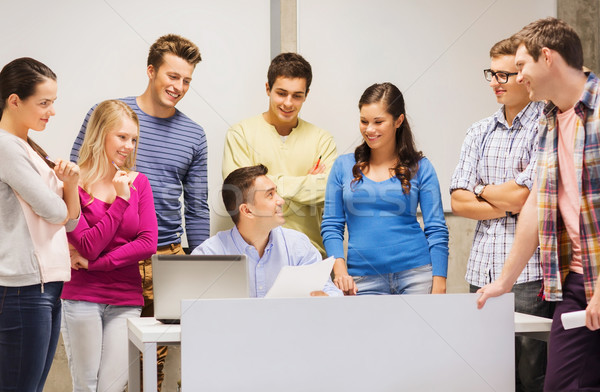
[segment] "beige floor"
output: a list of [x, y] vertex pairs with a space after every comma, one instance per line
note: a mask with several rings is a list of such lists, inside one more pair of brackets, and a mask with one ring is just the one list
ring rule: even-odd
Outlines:
[[[61, 338], [59, 343], [54, 361], [43, 392], [63, 392], [72, 391], [72, 382], [69, 370], [63, 343]], [[177, 387], [177, 382], [180, 378], [180, 346], [170, 346], [167, 359], [165, 381], [162, 392], [175, 392]], [[122, 371], [127, 372], [127, 368]]]

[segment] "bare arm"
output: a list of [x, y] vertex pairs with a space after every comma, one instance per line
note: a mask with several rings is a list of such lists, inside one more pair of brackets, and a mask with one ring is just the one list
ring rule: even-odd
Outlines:
[[479, 220], [497, 219], [506, 216], [505, 212], [488, 202], [488, 201], [477, 198], [474, 193], [463, 189], [455, 189], [451, 195], [451, 206], [452, 210], [455, 215], [465, 217], [470, 219]]
[[342, 258], [336, 258], [333, 268], [334, 279], [333, 282], [338, 288], [344, 292], [344, 295], [357, 295], [357, 290], [356, 285], [352, 277], [348, 273], [345, 260]]
[[486, 186], [482, 192], [481, 197], [494, 206], [502, 211], [516, 213], [520, 212], [528, 197], [530, 192], [527, 186], [517, 184], [515, 180], [513, 180], [500, 184], [491, 184]]
[[446, 281], [447, 281], [446, 277], [440, 276], [433, 276], [432, 287], [432, 294], [445, 294], [446, 292]]

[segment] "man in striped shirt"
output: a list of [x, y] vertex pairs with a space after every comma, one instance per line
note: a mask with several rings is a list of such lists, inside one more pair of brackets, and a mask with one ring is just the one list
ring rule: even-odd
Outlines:
[[[553, 18], [546, 18], [528, 24], [515, 36], [520, 42], [515, 59], [518, 72], [517, 80], [528, 88], [530, 99], [548, 100], [540, 125], [539, 150], [536, 181], [522, 210], [513, 247], [498, 280], [480, 289], [479, 307], [483, 306], [488, 298], [508, 292], [539, 243], [544, 285], [544, 295], [547, 300], [556, 302], [549, 342], [548, 364], [544, 391], [600, 391], [600, 383], [600, 253], [599, 219], [600, 213], [600, 80], [592, 73], [587, 77], [583, 71], [583, 52], [580, 40], [575, 30], [563, 21]], [[561, 320], [562, 313], [585, 310], [586, 328], [564, 329]]]
[[[180, 36], [170, 34], [161, 37], [150, 47], [147, 65], [148, 85], [142, 96], [121, 98], [137, 113], [140, 124], [140, 140], [136, 162], [137, 170], [145, 174], [151, 183], [158, 223], [158, 254], [183, 254], [181, 239], [183, 232], [180, 198], [183, 192], [185, 211], [185, 232], [190, 249], [194, 249], [210, 236], [207, 182], [207, 144], [203, 128], [174, 107], [188, 91], [196, 64], [201, 61], [200, 51], [194, 43]], [[153, 316], [153, 300], [151, 260], [140, 261], [145, 303], [141, 316]], [[77, 161], [78, 153], [84, 138], [88, 121], [95, 105], [87, 114], [72, 149], [71, 160]], [[167, 351], [166, 346], [158, 348], [158, 391], [164, 378], [163, 369]]]
[[[460, 160], [453, 175], [451, 185], [451, 199], [453, 214], [478, 220], [466, 275], [472, 293], [498, 278], [513, 242], [518, 214], [528, 195], [533, 184], [536, 163], [538, 122], [543, 106], [543, 102], [531, 102], [526, 87], [516, 83], [515, 54], [518, 46], [515, 40], [505, 39], [495, 44], [490, 50], [491, 66], [483, 72], [498, 101], [502, 106], [495, 114], [476, 123], [469, 129], [462, 148]], [[542, 391], [546, 365], [546, 344], [541, 341], [524, 337], [515, 337], [516, 391]], [[539, 297], [542, 287], [542, 275], [538, 250], [532, 256], [512, 289], [515, 294], [515, 311], [551, 318], [551, 305]]]

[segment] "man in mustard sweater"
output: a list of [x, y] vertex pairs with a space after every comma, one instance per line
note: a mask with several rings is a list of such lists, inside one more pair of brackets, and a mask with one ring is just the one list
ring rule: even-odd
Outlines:
[[262, 164], [268, 168], [268, 175], [277, 187], [277, 192], [285, 199], [284, 212], [286, 220], [285, 227], [297, 230], [307, 235], [315, 247], [324, 255], [324, 250], [320, 233], [320, 228], [327, 177], [337, 155], [334, 139], [329, 133], [297, 117], [307, 96], [312, 78], [311, 66], [303, 57], [295, 53], [282, 53], [275, 57], [270, 64], [266, 86], [266, 92], [269, 98], [269, 106], [267, 111], [254, 117], [242, 121], [229, 129], [226, 136], [222, 170], [224, 178], [237, 168]]

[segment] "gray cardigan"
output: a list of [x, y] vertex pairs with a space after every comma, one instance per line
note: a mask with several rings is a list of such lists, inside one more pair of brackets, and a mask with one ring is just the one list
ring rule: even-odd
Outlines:
[[[27, 148], [17, 136], [0, 129], [0, 200], [0, 286], [23, 286], [43, 283], [51, 281], [64, 280], [64, 273], [43, 276], [40, 272], [40, 261], [36, 256], [34, 246], [21, 205], [15, 193], [19, 195], [31, 208], [35, 213], [49, 223], [60, 224], [67, 218], [67, 208], [63, 200], [47, 186], [30, 157]], [[73, 229], [77, 224], [77, 220], [69, 222], [69, 229]], [[65, 276], [70, 276], [70, 269]], [[63, 272], [64, 268], [58, 268]], [[56, 266], [49, 266], [51, 269]]]

